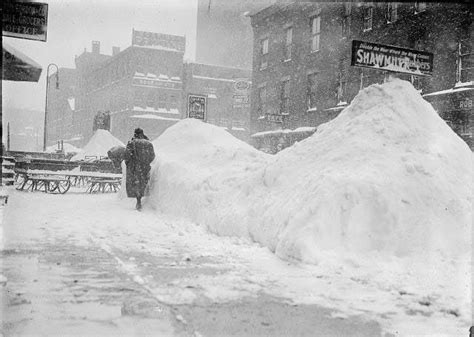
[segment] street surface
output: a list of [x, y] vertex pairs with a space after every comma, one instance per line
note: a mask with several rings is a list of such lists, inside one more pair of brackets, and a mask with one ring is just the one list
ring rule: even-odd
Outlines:
[[[380, 336], [382, 331], [379, 325], [363, 316], [347, 316], [314, 303], [303, 303], [302, 298], [311, 299], [315, 295], [308, 290], [327, 278], [312, 267], [284, 262], [264, 248], [240, 239], [218, 237], [208, 233], [200, 226], [159, 214], [147, 205], [142, 212], [135, 212], [133, 199], [119, 200], [116, 194], [92, 195], [71, 191], [64, 195], [22, 192], [11, 189], [8, 206], [3, 206], [3, 245], [0, 257], [2, 265], [2, 336], [287, 336]], [[297, 303], [291, 299], [291, 293], [301, 300]]]

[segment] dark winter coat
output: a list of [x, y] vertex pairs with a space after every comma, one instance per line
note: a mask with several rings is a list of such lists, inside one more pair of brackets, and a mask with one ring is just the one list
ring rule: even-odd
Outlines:
[[126, 188], [127, 196], [132, 198], [139, 197], [143, 197], [145, 193], [145, 189], [149, 180], [150, 176], [151, 163], [155, 157], [154, 149], [151, 142], [144, 138], [132, 138], [132, 140], [128, 142], [126, 149], [126, 156], [125, 161], [127, 169], [126, 174]]

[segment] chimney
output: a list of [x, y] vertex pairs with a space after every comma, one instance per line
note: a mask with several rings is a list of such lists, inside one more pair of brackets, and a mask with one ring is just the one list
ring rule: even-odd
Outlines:
[[92, 53], [95, 54], [100, 54], [100, 41], [92, 41]]
[[112, 48], [112, 56], [114, 56], [118, 54], [119, 52], [120, 54], [120, 47], [114, 46]]

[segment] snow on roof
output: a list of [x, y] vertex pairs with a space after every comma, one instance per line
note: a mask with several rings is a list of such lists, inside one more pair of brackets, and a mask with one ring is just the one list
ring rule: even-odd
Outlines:
[[175, 108], [167, 109], [161, 107], [156, 109], [153, 107], [144, 107], [146, 108], [134, 106], [133, 109], [133, 111], [142, 112], [150, 112], [168, 114], [178, 115], [180, 114], [179, 109]]
[[156, 45], [154, 46], [143, 46], [133, 45], [133, 48], [148, 49], [159, 50], [175, 52], [182, 53], [184, 52], [173, 48], [172, 48], [161, 46]]
[[470, 81], [466, 82], [458, 82], [455, 84], [455, 88], [462, 87], [470, 86], [474, 86], [474, 81]]
[[98, 158], [107, 156], [107, 151], [115, 146], [126, 146], [120, 140], [115, 137], [107, 130], [102, 129], [98, 129], [83, 149], [84, 150], [70, 159], [74, 161], [82, 160], [86, 157], [94, 157]]
[[297, 132], [314, 132], [316, 131], [316, 127], [300, 127], [294, 130], [292, 131]]
[[234, 82], [236, 81], [234, 79], [224, 78], [222, 78], [210, 77], [197, 75], [193, 75], [192, 74], [193, 78], [197, 79], [210, 80], [222, 81], [227, 82]]
[[151, 114], [145, 114], [141, 115], [133, 115], [129, 117], [134, 118], [145, 119], [158, 120], [177, 121], [180, 121], [180, 119], [176, 118], [164, 117]]
[[423, 95], [423, 97], [428, 97], [441, 95], [455, 93], [457, 92], [470, 91], [474, 90], [474, 88], [466, 87], [460, 87], [456, 88], [452, 88], [444, 90], [426, 94]]
[[282, 129], [266, 131], [258, 132], [254, 134], [251, 135], [251, 137], [262, 137], [268, 135], [280, 135], [285, 134], [300, 133], [309, 132], [313, 132], [317, 129], [314, 127], [300, 127], [298, 128], [293, 130], [289, 129]]

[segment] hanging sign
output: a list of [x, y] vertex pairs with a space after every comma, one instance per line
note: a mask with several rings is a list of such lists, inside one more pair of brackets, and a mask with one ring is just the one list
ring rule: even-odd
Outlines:
[[353, 40], [352, 45], [351, 66], [363, 67], [408, 74], [419, 76], [431, 76], [433, 71], [433, 53], [400, 47], [379, 44], [368, 42]]
[[206, 114], [206, 96], [196, 95], [188, 95], [188, 118], [194, 118], [198, 119], [205, 120]]
[[9, 37], [41, 41], [45, 42], [47, 37], [48, 4], [36, 2], [27, 2], [11, 1], [12, 0], [4, 2], [3, 6], [2, 21], [2, 35]]

